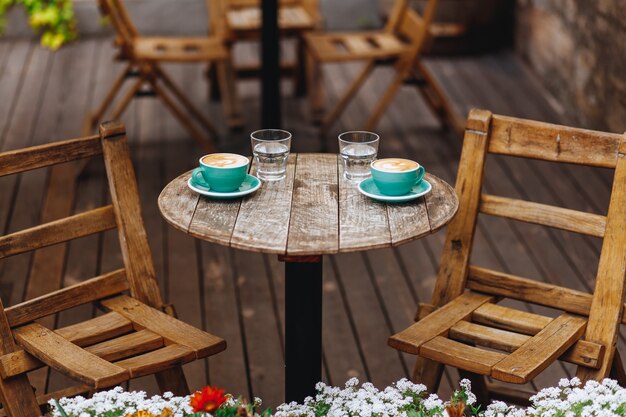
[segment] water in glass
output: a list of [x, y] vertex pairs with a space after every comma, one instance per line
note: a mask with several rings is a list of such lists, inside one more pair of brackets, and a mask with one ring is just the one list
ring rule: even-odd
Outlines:
[[270, 181], [275, 180], [279, 180], [285, 177], [289, 151], [289, 147], [282, 143], [262, 142], [256, 144], [253, 149], [253, 155], [255, 156], [257, 164], [257, 173], [259, 178]]
[[377, 151], [375, 147], [368, 144], [362, 144], [356, 143], [345, 146], [341, 150], [340, 155], [344, 163], [345, 171], [345, 176], [349, 179], [357, 180], [367, 178], [370, 174], [370, 165], [376, 157]]

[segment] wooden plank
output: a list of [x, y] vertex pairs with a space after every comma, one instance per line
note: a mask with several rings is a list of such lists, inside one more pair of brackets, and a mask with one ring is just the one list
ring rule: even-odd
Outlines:
[[401, 50], [407, 47], [395, 36], [391, 34], [385, 33], [378, 33], [380, 34], [375, 34], [370, 37], [382, 48], [388, 50]]
[[147, 330], [141, 330], [113, 339], [104, 341], [85, 348], [85, 350], [103, 359], [111, 362], [145, 353], [160, 348], [164, 346], [164, 342], [162, 337], [154, 333]]
[[195, 352], [189, 347], [177, 344], [173, 344], [160, 349], [124, 360], [116, 362], [115, 365], [128, 370], [133, 378], [149, 375], [168, 369], [175, 365], [181, 365], [189, 362], [195, 359]]
[[450, 328], [448, 337], [453, 340], [490, 348], [507, 352], [513, 352], [528, 340], [530, 336], [494, 328], [484, 326], [466, 321], [460, 321]]
[[[525, 120], [499, 115], [494, 116], [490, 134], [489, 152], [557, 162], [563, 162], [601, 167], [615, 168], [618, 157], [618, 149], [622, 140], [622, 135], [612, 134], [533, 121], [529, 123]], [[593, 148], [593, 152], [588, 151]]]
[[192, 191], [187, 185], [187, 181], [191, 175], [191, 171], [185, 173], [168, 183], [161, 193], [158, 198], [158, 206], [163, 216], [167, 219], [169, 224], [186, 233], [190, 231], [191, 222], [200, 199], [200, 195]]
[[[360, 193], [354, 183], [344, 177], [344, 165], [341, 159], [337, 158], [339, 201], [339, 252], [348, 252], [358, 248], [359, 250], [381, 248], [392, 244], [390, 229], [391, 222], [388, 216], [388, 209], [385, 204], [373, 201]], [[403, 214], [408, 212], [413, 213], [412, 206], [396, 212], [400, 215], [393, 218], [398, 221], [392, 223], [396, 226], [406, 226], [414, 232], [415, 223], [409, 221], [403, 222], [404, 218], [398, 219]]]
[[342, 37], [342, 42], [353, 56], [359, 56], [362, 54], [368, 54], [371, 50], [375, 49], [375, 46], [368, 42], [366, 38], [361, 35], [355, 34], [350, 35], [346, 35]]
[[152, 256], [147, 240], [138, 193], [135, 173], [131, 160], [124, 125], [120, 122], [108, 122], [100, 125], [100, 132], [109, 187], [117, 221], [121, 248], [131, 293], [137, 299], [155, 308], [161, 308], [163, 303], [157, 282]]
[[59, 164], [79, 159], [91, 157], [102, 153], [102, 148], [98, 136], [92, 136], [85, 138], [73, 139], [35, 146], [30, 148], [4, 152], [0, 156], [0, 177], [3, 176]]
[[202, 358], [219, 352], [225, 349], [227, 343], [222, 339], [198, 329], [144, 304], [127, 296], [120, 296], [113, 298], [101, 301], [102, 306], [110, 310], [115, 311], [130, 320], [137, 325], [160, 335], [169, 341], [186, 346], [193, 350], [196, 354], [197, 358]]
[[387, 343], [394, 348], [412, 354], [419, 354], [421, 345], [437, 336], [446, 334], [452, 325], [461, 320], [465, 319], [471, 315], [473, 311], [482, 305], [491, 301], [493, 297], [470, 292], [461, 295], [449, 303], [434, 311], [424, 319], [412, 325], [406, 329], [390, 337]]
[[112, 386], [128, 380], [130, 375], [125, 369], [105, 361], [75, 345], [48, 329], [36, 323], [33, 323], [14, 329], [13, 333], [18, 344], [26, 351], [51, 367], [73, 378], [96, 388], [102, 388]]
[[455, 189], [459, 197], [459, 209], [456, 215], [449, 225], [437, 279], [433, 293], [432, 304], [439, 307], [462, 293], [467, 275], [477, 218], [484, 171], [485, 153], [487, 146], [487, 134], [491, 121], [491, 113], [486, 111], [472, 110], [468, 118], [467, 125]]
[[132, 322], [119, 314], [114, 312], [110, 312], [100, 316], [75, 324], [53, 330], [58, 334], [62, 336], [69, 341], [81, 347], [92, 345], [130, 332], [133, 330]]
[[80, 283], [24, 302], [11, 307], [5, 310], [9, 322], [12, 327], [20, 325], [79, 305], [98, 300], [102, 298], [121, 293], [129, 289], [124, 270], [119, 270]]
[[591, 305], [585, 339], [607, 346], [607, 352], [600, 368], [596, 370], [580, 367], [577, 372], [577, 376], [583, 380], [594, 379], [598, 380], [609, 375], [613, 360], [619, 327], [624, 311], [624, 294], [626, 290], [626, 284], [624, 280], [624, 272], [626, 268], [626, 237], [623, 232], [626, 228], [626, 218], [624, 214], [626, 206], [626, 138], [622, 136], [619, 148], [619, 152], [608, 211], [606, 232], [602, 247], [594, 291], [594, 296]]
[[481, 306], [472, 313], [472, 320], [479, 323], [528, 335], [535, 335], [548, 325], [552, 320], [551, 318], [527, 312], [501, 306], [496, 304], [489, 303]]
[[481, 212], [487, 214], [546, 226], [597, 237], [603, 237], [606, 225], [606, 218], [605, 216], [557, 207], [521, 200], [483, 194], [481, 197], [480, 208]]
[[0, 237], [0, 258], [6, 257], [75, 239], [115, 228], [116, 225], [113, 208], [110, 204], [109, 206], [99, 208], [47, 223], [7, 235]]
[[541, 331], [527, 341], [518, 349], [496, 364], [491, 373], [492, 377], [502, 381], [522, 384], [529, 381], [546, 368], [575, 343], [584, 333], [588, 321], [583, 318], [564, 313], [553, 320]]
[[[235, 248], [258, 252], [282, 254], [286, 253], [288, 232], [292, 203], [292, 195], [296, 165], [296, 155], [292, 154], [289, 157], [285, 180], [265, 182], [261, 188], [255, 192], [254, 197], [243, 199], [232, 234], [230, 245]], [[256, 166], [253, 162], [251, 169], [252, 176], [256, 174]]]
[[339, 246], [339, 227], [337, 171], [337, 155], [331, 154], [299, 154], [297, 158], [291, 217], [290, 221], [286, 254], [294, 256], [318, 255], [338, 252]]
[[428, 219], [431, 233], [438, 231], [449, 223], [450, 219], [454, 217], [457, 212], [459, 205], [458, 197], [454, 189], [447, 183], [441, 179], [433, 175], [428, 174], [424, 176], [431, 184], [433, 188], [431, 192], [427, 194], [424, 198], [428, 215]]
[[507, 355], [500, 353], [470, 346], [451, 340], [441, 336], [437, 336], [422, 345], [420, 352], [420, 356], [458, 368], [482, 375], [490, 375], [493, 366], [505, 359]]

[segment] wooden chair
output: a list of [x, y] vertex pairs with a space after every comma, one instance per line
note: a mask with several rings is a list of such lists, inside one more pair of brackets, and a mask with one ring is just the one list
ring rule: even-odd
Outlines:
[[[228, 50], [223, 46], [223, 39], [217, 36], [207, 37], [149, 37], [141, 36], [134, 25], [122, 0], [98, 0], [102, 15], [110, 21], [116, 33], [115, 44], [119, 50], [116, 59], [127, 63], [98, 108], [86, 118], [84, 134], [89, 134], [99, 123], [122, 89], [126, 80], [133, 79], [132, 85], [125, 93], [111, 114], [111, 118], [118, 119], [134, 97], [149, 96], [157, 96], [188, 131], [197, 142], [209, 151], [215, 151], [213, 138], [217, 136], [216, 130], [208, 120], [190, 101], [161, 67], [161, 63], [210, 63], [216, 65], [219, 79], [226, 85], [229, 79], [222, 66], [218, 64], [229, 60]], [[237, 125], [241, 123], [238, 106], [232, 93], [234, 88], [225, 87], [223, 97], [224, 109], [228, 124]]]
[[[616, 346], [620, 324], [626, 323], [624, 304], [626, 256], [626, 136], [579, 129], [496, 115], [484, 110], [472, 110], [468, 118], [456, 185], [460, 203], [458, 212], [449, 226], [431, 304], [419, 306], [417, 323], [390, 337], [389, 344], [394, 348], [419, 356], [414, 377], [434, 391], [438, 386], [444, 364], [459, 368], [463, 372], [487, 376], [497, 380], [520, 384], [528, 382], [558, 359], [577, 365], [577, 376], [584, 380], [600, 380], [610, 374], [624, 382], [622, 365]], [[473, 265], [469, 262], [479, 213], [541, 225], [600, 238], [603, 242], [593, 294], [541, 282]], [[607, 216], [482, 193], [484, 163], [487, 153], [615, 169], [609, 208]], [[512, 299], [556, 309], [562, 313], [553, 318], [505, 307], [497, 303], [504, 299]]]
[[[304, 94], [306, 90], [305, 61], [303, 35], [320, 27], [322, 20], [319, 8], [319, 0], [279, 0], [279, 7], [278, 22], [281, 38], [294, 38], [297, 42], [296, 50], [297, 58], [295, 63], [285, 63], [281, 64], [281, 70], [284, 75], [294, 78], [296, 87], [296, 93]], [[231, 51], [235, 44], [242, 41], [260, 41], [261, 29], [261, 15], [260, 0], [207, 0], [210, 17], [211, 27], [222, 33]], [[246, 78], [259, 77], [260, 69], [257, 64], [237, 65], [231, 63], [230, 68], [236, 78]], [[217, 91], [215, 82], [211, 91]]]
[[[120, 269], [6, 308], [0, 303], [0, 393], [4, 413], [12, 417], [41, 416], [40, 408], [48, 399], [88, 392], [119, 384], [132, 378], [155, 374], [160, 390], [183, 394], [189, 393], [181, 365], [225, 350], [225, 341], [174, 318], [164, 304], [155, 276], [155, 270], [143, 223], [138, 193], [124, 126], [118, 122], [109, 122], [100, 126], [100, 135], [59, 142], [0, 154], [0, 177], [99, 155], [104, 157], [112, 204], [0, 237], [0, 259], [108, 230], [117, 228], [124, 266]], [[46, 365], [78, 381], [79, 385], [59, 392], [36, 397], [25, 373]], [[94, 303], [104, 314], [83, 322], [54, 330], [44, 327], [37, 320], [86, 303]]]
[[[314, 33], [305, 35], [307, 54], [307, 72], [312, 112], [314, 121], [320, 122], [323, 135], [339, 117], [375, 68], [379, 65], [393, 63], [395, 71], [394, 77], [366, 124], [365, 130], [375, 130], [377, 124], [399, 89], [404, 84], [415, 84], [433, 110], [442, 121], [450, 123], [456, 131], [461, 132], [462, 128], [453, 115], [452, 109], [434, 78], [420, 61], [420, 56], [429, 38], [429, 31], [439, 0], [429, 0], [421, 16], [408, 6], [408, 0], [396, 0], [390, 13], [388, 21], [382, 30], [362, 32]], [[332, 110], [322, 117], [324, 109], [324, 95], [322, 85], [321, 65], [326, 63], [351, 61], [366, 61], [365, 66]]]

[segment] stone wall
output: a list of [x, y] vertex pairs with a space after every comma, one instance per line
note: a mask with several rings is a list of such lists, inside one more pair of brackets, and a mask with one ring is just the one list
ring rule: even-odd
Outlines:
[[626, 0], [518, 0], [516, 14], [516, 49], [530, 65], [562, 107], [569, 119], [581, 126], [596, 129], [602, 129], [620, 133], [626, 131]]

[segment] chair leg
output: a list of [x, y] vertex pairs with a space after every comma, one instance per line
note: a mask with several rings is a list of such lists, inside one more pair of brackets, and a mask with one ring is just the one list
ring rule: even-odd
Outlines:
[[367, 122], [366, 129], [371, 131], [376, 129], [377, 126], [380, 119], [383, 115], [394, 98], [400, 88], [404, 83], [406, 79], [408, 71], [403, 68], [398, 68], [395, 76], [384, 95], [377, 105], [374, 111]]
[[42, 413], [33, 390], [26, 375], [21, 375], [5, 380], [0, 379], [0, 400], [2, 403], [2, 408], [5, 412], [7, 416], [16, 417], [37, 417], [42, 415]]
[[621, 386], [626, 386], [626, 373], [623, 362], [622, 362], [620, 353], [616, 349], [614, 356], [612, 365], [610, 373], [610, 377], [617, 380]]
[[221, 98], [221, 93], [219, 84], [217, 80], [217, 72], [215, 63], [212, 63], [208, 66], [206, 74], [208, 81], [209, 88], [208, 95], [209, 99], [213, 101], [219, 101]]
[[162, 393], [169, 391], [170, 392], [177, 396], [182, 396], [189, 395], [190, 391], [183, 370], [181, 366], [177, 366], [172, 368], [165, 370], [155, 374], [156, 381]]
[[297, 97], [304, 97], [307, 93], [307, 74], [306, 74], [308, 67], [306, 63], [306, 47], [304, 39], [301, 37], [297, 39], [296, 52], [297, 56], [296, 61], [296, 72], [294, 80], [294, 95]]
[[437, 392], [443, 372], [443, 365], [437, 362], [418, 356], [416, 362], [413, 373], [412, 378], [414, 382], [423, 384], [433, 393]]
[[[137, 92], [139, 91], [146, 80], [144, 76], [140, 76], [140, 77], [125, 94], [118, 104], [114, 109], [111, 116], [112, 119], [118, 119], [125, 111]], [[95, 121], [98, 122], [99, 120]]]
[[306, 78], [308, 86], [307, 88], [310, 96], [310, 109], [312, 116], [312, 120], [315, 125], [320, 124], [322, 120], [324, 109], [324, 93], [322, 75], [321, 63], [317, 62], [310, 53], [305, 52]]
[[96, 126], [112, 103], [124, 84], [127, 75], [133, 68], [133, 64], [128, 64], [122, 72], [118, 76], [109, 90], [102, 102], [94, 112], [87, 114], [83, 126], [83, 135], [88, 135], [93, 134]]
[[156, 82], [155, 80], [150, 80], [150, 83], [154, 91], [164, 104], [187, 130], [198, 143], [202, 147], [208, 152], [215, 152], [216, 148], [212, 140], [208, 137], [204, 135], [193, 125], [193, 121], [184, 113], [179, 109], [176, 105], [165, 93]]
[[217, 78], [220, 87], [223, 107], [227, 125], [232, 129], [238, 129], [243, 127], [243, 123], [240, 103], [238, 97], [236, 85], [235, 70], [232, 63], [230, 60], [222, 62], [216, 64]]
[[343, 112], [349, 103], [367, 79], [375, 67], [375, 61], [369, 61], [339, 101], [329, 113], [324, 118], [321, 128], [322, 132], [327, 132], [329, 128], [333, 125]]
[[459, 376], [463, 379], [467, 379], [471, 381], [472, 387], [472, 392], [476, 395], [477, 399], [477, 403], [481, 406], [481, 409], [485, 409], [490, 402], [490, 397], [489, 393], [485, 379], [483, 375], [477, 374], [463, 370], [459, 369]]
[[[166, 87], [179, 101], [183, 105], [184, 109], [188, 111], [195, 120], [213, 136], [218, 136], [217, 132], [213, 126], [197, 109], [180, 90], [166, 73], [158, 66], [154, 64], [153, 70], [157, 77], [161, 79]], [[156, 79], [153, 84], [154, 86], [156, 83]]]

